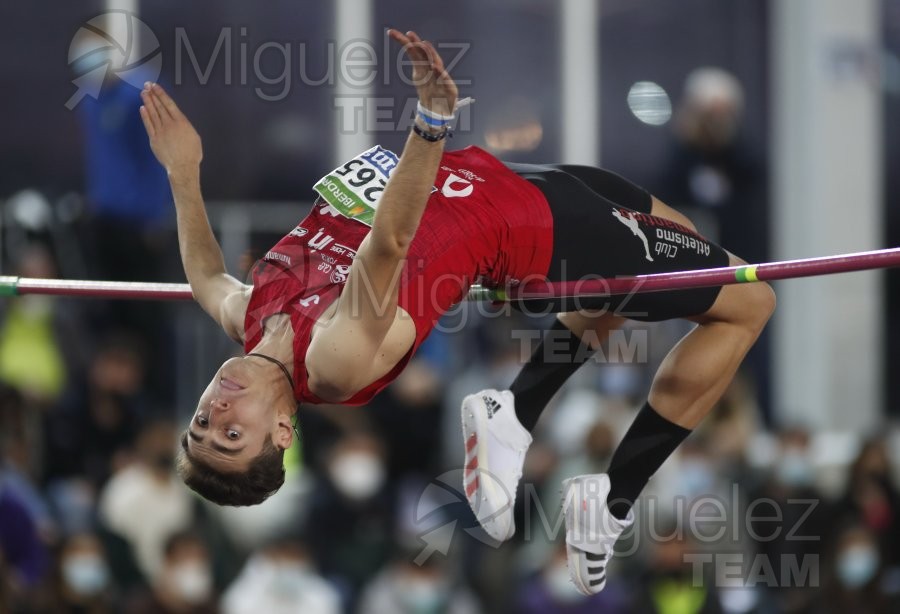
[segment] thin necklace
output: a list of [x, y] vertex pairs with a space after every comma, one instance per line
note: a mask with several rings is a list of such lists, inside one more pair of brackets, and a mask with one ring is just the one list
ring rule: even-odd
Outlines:
[[[294, 386], [293, 379], [284, 363], [272, 357], [258, 353], [251, 353], [247, 356], [254, 356], [262, 358], [277, 365], [281, 370], [287, 379], [290, 385], [293, 394]], [[298, 419], [295, 413], [294, 418], [294, 422], [291, 424], [299, 442], [301, 438], [297, 423]]]
[[251, 353], [247, 356], [257, 356], [277, 365], [281, 370], [285, 376], [288, 380], [292, 391], [294, 390], [294, 386], [293, 379], [289, 371], [285, 365], [280, 361], [272, 357], [259, 353]]

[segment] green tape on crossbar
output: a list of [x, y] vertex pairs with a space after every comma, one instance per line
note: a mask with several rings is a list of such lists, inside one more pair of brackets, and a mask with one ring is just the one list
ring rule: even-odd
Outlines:
[[4, 277], [0, 279], [0, 297], [18, 296], [18, 277]]
[[750, 282], [754, 282], [758, 281], [757, 272], [757, 265], [750, 265], [737, 269], [735, 272], [735, 277], [738, 281], [743, 283]]

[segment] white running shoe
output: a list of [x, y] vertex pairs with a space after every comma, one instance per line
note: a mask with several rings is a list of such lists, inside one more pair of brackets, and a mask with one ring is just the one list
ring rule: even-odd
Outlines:
[[501, 542], [511, 538], [515, 531], [513, 512], [518, 484], [521, 478], [525, 455], [532, 441], [531, 435], [519, 422], [515, 414], [514, 397], [510, 391], [500, 391], [489, 389], [466, 397], [463, 401], [461, 411], [463, 435], [465, 444], [465, 463], [463, 485], [467, 500], [482, 527], [494, 539]]
[[564, 508], [566, 528], [566, 547], [570, 577], [578, 590], [588, 596], [599, 593], [606, 585], [606, 566], [614, 553], [614, 545], [624, 531], [634, 523], [634, 512], [630, 509], [626, 520], [619, 520], [610, 513], [607, 506], [607, 497], [610, 490], [610, 481], [607, 474], [581, 475], [564, 481]]

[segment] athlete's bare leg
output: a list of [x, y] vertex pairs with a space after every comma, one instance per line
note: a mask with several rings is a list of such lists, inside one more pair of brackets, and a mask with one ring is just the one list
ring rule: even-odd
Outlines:
[[[699, 325], [684, 337], [669, 353], [658, 370], [649, 394], [649, 404], [664, 418], [686, 429], [694, 429], [711, 410], [729, 385], [746, 354], [755, 342], [775, 308], [775, 296], [769, 285], [762, 283], [724, 286], [712, 307], [704, 314], [691, 319]], [[625, 319], [609, 313], [585, 311], [561, 313], [558, 318], [574, 335], [588, 343], [595, 349], [606, 339], [611, 331], [621, 326]], [[694, 226], [689, 218], [654, 198], [652, 214], [677, 222], [693, 230]], [[742, 260], [732, 255], [730, 265], [747, 264]]]
[[[746, 354], [755, 342], [775, 309], [775, 296], [770, 286], [763, 283], [724, 286], [712, 307], [703, 315], [691, 319], [699, 325], [684, 337], [669, 353], [656, 373], [649, 395], [649, 403], [661, 416], [686, 429], [694, 429], [714, 406], [730, 383]], [[747, 263], [732, 255], [729, 262], [733, 266]]]
[[619, 327], [625, 322], [625, 318], [606, 311], [578, 311], [574, 312], [566, 312], [558, 314], [557, 319], [577, 337], [594, 350], [599, 349], [600, 345], [606, 340], [611, 332]]
[[[775, 296], [770, 286], [764, 283], [723, 286], [713, 306], [705, 313], [690, 319], [699, 325], [689, 333], [671, 350], [657, 371], [649, 395], [649, 403], [661, 416], [686, 429], [694, 429], [714, 406], [730, 383], [746, 354], [755, 342], [775, 309]], [[652, 214], [672, 220], [693, 229], [693, 225], [687, 217], [654, 198]], [[731, 254], [730, 261], [731, 266], [747, 263]]]
[[[770, 287], [764, 283], [724, 286], [713, 305], [706, 313], [690, 319], [699, 324], [671, 350], [657, 372], [649, 396], [650, 405], [663, 417], [683, 428], [693, 429], [713, 407], [728, 386], [745, 356], [756, 340], [775, 308], [775, 297]], [[573, 334], [596, 349], [608, 337], [609, 333], [622, 325], [624, 318], [608, 313], [593, 311], [560, 313], [558, 318]], [[654, 198], [651, 215], [672, 220], [695, 231], [693, 223], [683, 214]], [[743, 260], [731, 255], [730, 265], [747, 264]]]

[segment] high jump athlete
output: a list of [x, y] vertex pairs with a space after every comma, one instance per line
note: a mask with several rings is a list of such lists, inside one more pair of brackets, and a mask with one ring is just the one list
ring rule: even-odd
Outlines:
[[[471, 283], [500, 286], [526, 280], [629, 275], [744, 264], [700, 235], [687, 218], [615, 174], [596, 168], [572, 166], [506, 165], [477, 147], [445, 152], [445, 136], [457, 106], [457, 88], [434, 47], [412, 32], [387, 31], [411, 59], [420, 107], [401, 156], [376, 146], [331, 172], [314, 187], [319, 195], [311, 213], [256, 265], [250, 286], [227, 274], [220, 249], [207, 221], [198, 175], [203, 152], [199, 135], [159, 84], [145, 85], [141, 114], [155, 155], [168, 172], [176, 208], [181, 259], [196, 301], [236, 341], [242, 344], [247, 355], [224, 362], [202, 395], [183, 440], [178, 469], [187, 484], [209, 500], [224, 505], [256, 505], [278, 489], [284, 480], [283, 453], [293, 442], [292, 418], [299, 402], [364, 405], [401, 372], [443, 313], [464, 298]], [[465, 489], [469, 502], [487, 533], [501, 541], [513, 535], [512, 508], [531, 432], [545, 404], [604, 338], [627, 318], [650, 321], [684, 317], [698, 324], [670, 352], [655, 375], [648, 399], [615, 452], [607, 474], [578, 476], [566, 481], [564, 506], [570, 571], [578, 590], [591, 595], [605, 586], [605, 569], [619, 535], [633, 522], [632, 505], [650, 477], [716, 403], [774, 310], [774, 296], [769, 286], [759, 283], [702, 289], [609, 298], [601, 304], [557, 302], [553, 361], [540, 345], [508, 391], [487, 390], [467, 397], [461, 409], [466, 450]], [[559, 335], [564, 335], [570, 360], [559, 362]]]

